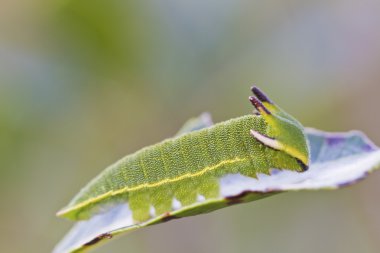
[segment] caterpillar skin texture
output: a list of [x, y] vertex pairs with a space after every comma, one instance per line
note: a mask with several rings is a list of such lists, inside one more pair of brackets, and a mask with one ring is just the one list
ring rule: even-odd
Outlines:
[[142, 149], [123, 158], [107, 168], [80, 191], [66, 207], [59, 211], [57, 215], [74, 220], [88, 219], [94, 215], [108, 210], [111, 206], [121, 203], [128, 203], [135, 224], [197, 202], [216, 198], [220, 195], [219, 180], [223, 175], [239, 173], [246, 176], [255, 177], [257, 173], [264, 173], [269, 174], [270, 168], [284, 169], [302, 172], [308, 168], [309, 162], [309, 150], [303, 127], [298, 121], [278, 107], [263, 93], [257, 88], [253, 86], [252, 91], [257, 96], [248, 98], [256, 109], [255, 113], [226, 121], [213, 126], [165, 140], [160, 143]]

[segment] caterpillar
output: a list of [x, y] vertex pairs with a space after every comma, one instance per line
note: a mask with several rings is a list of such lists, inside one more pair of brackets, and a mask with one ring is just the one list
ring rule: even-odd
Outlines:
[[[115, 205], [122, 203], [127, 203], [132, 213], [133, 222], [137, 224], [199, 202], [211, 200], [220, 196], [219, 179], [228, 174], [238, 174], [255, 178], [258, 173], [270, 174], [272, 168], [302, 172], [308, 169], [309, 163], [309, 149], [303, 126], [293, 117], [284, 111], [271, 100], [257, 86], [250, 89], [255, 96], [250, 96], [249, 100], [254, 107], [254, 113], [216, 124], [212, 126], [174, 137], [144, 148], [121, 159], [107, 168], [90, 182], [73, 198], [69, 204], [57, 213], [58, 216], [74, 220], [86, 220], [97, 214], [105, 212]], [[200, 207], [192, 210], [188, 215], [193, 215], [205, 212], [210, 210]]]

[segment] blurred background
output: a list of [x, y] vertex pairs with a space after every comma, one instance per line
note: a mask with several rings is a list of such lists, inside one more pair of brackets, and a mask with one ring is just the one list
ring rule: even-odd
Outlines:
[[[1, 0], [0, 17], [0, 195], [2, 202], [0, 209], [0, 252], [50, 252], [71, 226], [71, 222], [55, 217], [56, 211], [65, 205], [80, 188], [108, 165], [124, 155], [173, 135], [185, 120], [206, 111], [211, 112], [216, 122], [250, 113], [252, 109], [247, 99], [252, 83], [256, 84], [305, 125], [329, 131], [363, 130], [375, 143], [380, 144], [379, 94], [380, 90], [380, 2], [371, 0], [309, 1], [294, 0], [286, 1], [203, 0], [189, 1], [167, 0], [150, 1], [92, 0]], [[228, 208], [206, 215], [184, 219], [141, 230], [99, 248], [96, 252], [180, 252], [184, 253], [201, 252], [346, 252], [380, 252], [380, 202], [380, 173], [376, 172], [360, 184], [337, 191], [307, 192], [282, 194], [253, 203]]]

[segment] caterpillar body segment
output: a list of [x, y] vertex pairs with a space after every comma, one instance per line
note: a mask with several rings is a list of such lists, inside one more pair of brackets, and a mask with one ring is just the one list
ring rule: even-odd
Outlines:
[[[107, 211], [109, 207], [121, 203], [128, 204], [136, 224], [178, 209], [200, 202], [210, 201], [220, 196], [219, 179], [228, 174], [241, 174], [245, 176], [254, 177], [259, 173], [269, 174], [271, 168], [292, 170], [301, 172], [308, 168], [309, 160], [309, 153], [305, 135], [301, 124], [273, 103], [266, 95], [256, 88], [252, 88], [253, 93], [257, 96], [249, 98], [258, 113], [244, 116], [226, 121], [215, 125], [175, 137], [145, 148], [123, 158], [106, 169], [86, 186], [79, 193], [58, 215], [74, 220], [80, 220], [87, 219], [98, 213]], [[199, 208], [199, 214], [203, 209]]]

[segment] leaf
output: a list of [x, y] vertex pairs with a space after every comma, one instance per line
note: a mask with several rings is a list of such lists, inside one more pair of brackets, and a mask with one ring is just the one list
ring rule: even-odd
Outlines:
[[177, 133], [176, 136], [177, 136], [204, 128], [212, 126], [213, 124], [210, 113], [205, 112], [200, 115], [200, 116], [193, 118], [189, 119], [182, 127]]
[[[372, 171], [380, 167], [380, 149], [373, 144], [366, 136], [357, 131], [353, 131], [345, 133], [328, 133], [313, 129], [306, 129], [311, 151], [311, 165], [308, 171], [300, 173], [294, 171], [273, 169], [270, 175], [260, 174], [256, 179], [237, 174], [230, 174], [220, 178], [220, 197], [215, 199], [193, 204], [136, 225], [132, 225], [131, 212], [127, 204], [117, 205], [107, 212], [93, 217], [89, 220], [77, 222], [68, 234], [54, 249], [54, 253], [69, 252], [77, 252], [86, 250], [107, 241], [117, 235], [132, 231], [136, 229], [182, 217], [191, 215], [194, 210], [201, 205], [206, 213], [230, 205], [260, 199], [278, 193], [289, 191], [331, 189], [336, 189], [353, 184], [364, 178]], [[208, 114], [203, 114], [199, 117], [188, 121], [177, 135], [211, 126], [212, 122]]]

